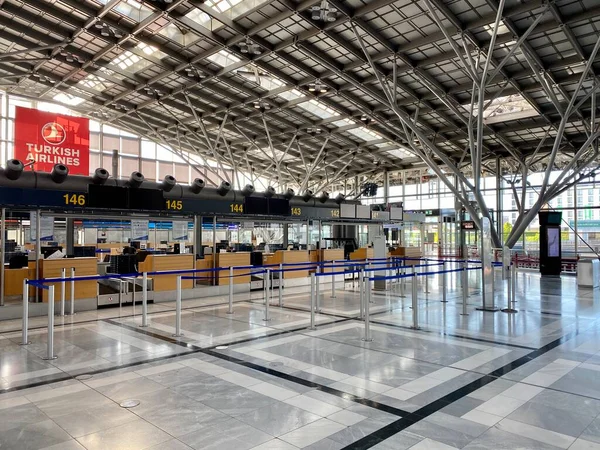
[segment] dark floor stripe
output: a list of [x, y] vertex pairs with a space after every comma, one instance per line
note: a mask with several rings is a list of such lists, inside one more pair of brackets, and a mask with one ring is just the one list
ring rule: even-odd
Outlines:
[[[158, 339], [160, 339], [173, 344], [185, 346], [199, 352], [230, 362], [301, 385], [325, 392], [329, 394], [383, 411], [401, 417], [408, 415], [407, 411], [347, 393], [343, 391], [292, 375], [282, 372], [215, 351], [216, 346], [207, 349], [203, 349], [192, 344], [185, 343], [171, 337], [161, 335], [145, 329], [141, 329], [109, 320], [106, 320], [106, 322]], [[265, 336], [251, 338], [240, 341], [233, 342], [226, 345], [233, 345], [279, 335], [293, 333], [293, 332], [308, 329], [304, 326], [303, 328], [276, 333]], [[348, 321], [352, 319], [343, 319], [330, 324]]]
[[366, 450], [378, 444], [438, 411], [455, 402], [463, 398], [473, 392], [505, 375], [531, 361], [541, 356], [578, 335], [582, 331], [578, 330], [566, 335], [516, 360], [477, 379], [400, 419], [366, 436], [343, 448], [342, 450]]

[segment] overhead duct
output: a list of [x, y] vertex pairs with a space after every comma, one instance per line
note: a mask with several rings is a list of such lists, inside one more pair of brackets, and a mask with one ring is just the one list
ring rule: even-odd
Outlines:
[[252, 195], [255, 191], [255, 189], [253, 185], [248, 184], [241, 190], [242, 194], [244, 197], [248, 197]]
[[137, 171], [134, 171], [131, 175], [129, 180], [128, 182], [129, 186], [133, 188], [137, 188], [141, 186], [145, 179], [143, 174]]
[[322, 203], [325, 203], [330, 197], [329, 193], [324, 191], [319, 197], [319, 201]]
[[63, 183], [66, 179], [68, 175], [68, 168], [64, 165], [60, 164], [56, 164], [53, 168], [50, 175], [52, 180], [53, 181], [58, 184]]
[[109, 174], [107, 170], [103, 168], [97, 168], [94, 173], [93, 177], [92, 178], [93, 183], [98, 185], [102, 185], [108, 180], [109, 176]]
[[16, 159], [12, 159], [7, 162], [5, 171], [7, 178], [14, 181], [20, 178], [24, 170], [24, 166], [22, 162]]
[[283, 197], [287, 200], [288, 200], [292, 199], [295, 195], [295, 192], [292, 188], [288, 188], [284, 194], [283, 192]]
[[302, 196], [302, 198], [304, 202], [308, 202], [313, 196], [314, 195], [312, 191], [308, 189], [307, 189]]
[[345, 195], [341, 193], [340, 193], [336, 196], [335, 201], [338, 205], [342, 204], [345, 200]]
[[175, 187], [176, 183], [176, 179], [171, 175], [166, 175], [163, 180], [161, 184], [161, 189], [165, 192], [169, 192]]
[[201, 179], [197, 178], [196, 179], [195, 178], [190, 186], [190, 191], [195, 194], [199, 194], [205, 186], [205, 181]]
[[230, 183], [226, 181], [222, 181], [220, 185], [217, 189], [217, 193], [221, 196], [224, 196], [228, 194], [231, 189], [231, 185]]
[[264, 191], [264, 195], [266, 198], [270, 198], [273, 197], [276, 193], [275, 189], [271, 186], [268, 186], [265, 192]]

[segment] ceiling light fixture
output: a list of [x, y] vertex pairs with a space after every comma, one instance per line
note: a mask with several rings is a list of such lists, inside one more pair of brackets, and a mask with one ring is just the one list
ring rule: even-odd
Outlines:
[[122, 38], [124, 36], [123, 32], [118, 29], [114, 28], [110, 26], [104, 22], [98, 21], [94, 24], [94, 28], [100, 30], [101, 36], [106, 37], [110, 37], [112, 36], [118, 39]]
[[263, 101], [255, 101], [253, 104], [255, 109], [259, 110], [263, 113], [271, 109], [271, 105]]
[[317, 80], [313, 83], [309, 83], [308, 88], [309, 92], [312, 92], [318, 94], [328, 93], [328, 88], [319, 81], [321, 80]]
[[250, 41], [249, 37], [246, 37], [245, 41], [241, 42], [239, 45], [240, 52], [244, 54], [257, 55], [261, 55], [262, 51], [261, 47], [257, 44]]
[[311, 19], [317, 21], [331, 22], [335, 22], [337, 18], [338, 12], [338, 8], [331, 6], [327, 0], [323, 0], [320, 5], [316, 5], [311, 7]]
[[307, 133], [313, 136], [319, 135], [322, 133], [322, 129], [317, 127], [311, 127], [307, 128]]

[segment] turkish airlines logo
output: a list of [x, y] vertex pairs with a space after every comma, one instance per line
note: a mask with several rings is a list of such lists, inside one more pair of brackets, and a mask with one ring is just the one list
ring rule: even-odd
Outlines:
[[63, 126], [55, 122], [51, 122], [46, 124], [42, 127], [41, 133], [43, 138], [48, 144], [55, 145], [60, 145], [65, 141], [66, 137], [66, 131]]

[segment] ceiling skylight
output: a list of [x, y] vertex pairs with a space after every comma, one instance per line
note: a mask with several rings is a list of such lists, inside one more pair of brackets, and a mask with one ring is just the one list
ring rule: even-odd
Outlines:
[[[530, 103], [519, 94], [500, 97], [492, 101], [492, 102], [483, 113], [485, 123], [489, 124], [535, 116], [537, 113]], [[463, 105], [467, 116], [468, 116], [470, 108], [470, 104], [468, 105]], [[473, 110], [473, 115], [477, 116], [477, 106], [475, 106]]]
[[[126, 50], [114, 59], [111, 63], [124, 70], [129, 70], [133, 72], [136, 72], [152, 65], [150, 61], [129, 50]], [[160, 59], [167, 55], [154, 47], [141, 42], [137, 44], [136, 48], [141, 51], [146, 55]]]
[[199, 39], [198, 35], [185, 29], [179, 27], [173, 23], [170, 23], [159, 31], [159, 35], [160, 34], [185, 47], [186, 46], [190, 45]]
[[313, 99], [307, 102], [299, 104], [298, 106], [303, 109], [323, 119], [326, 119], [337, 116], [340, 114], [318, 101]]
[[383, 139], [380, 135], [364, 127], [359, 127], [361, 128], [356, 128], [348, 130], [346, 131], [368, 142], [370, 141]]
[[90, 74], [77, 83], [83, 86], [101, 92], [107, 89], [113, 85], [113, 84], [98, 76]]
[[220, 66], [224, 68], [236, 63], [241, 60], [228, 51], [223, 49], [216, 53], [209, 56], [208, 59]]
[[84, 99], [76, 96], [61, 92], [53, 97], [54, 100], [67, 105], [72, 106], [76, 106], [84, 102], [86, 100]]
[[[140, 22], [151, 15], [152, 11], [137, 0], [122, 0], [112, 9], [138, 22]], [[96, 0], [105, 5], [109, 4], [109, 0]]]

